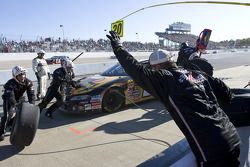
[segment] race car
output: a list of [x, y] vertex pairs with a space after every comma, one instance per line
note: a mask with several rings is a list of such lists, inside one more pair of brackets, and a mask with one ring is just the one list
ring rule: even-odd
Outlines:
[[71, 59], [67, 56], [54, 56], [46, 59], [47, 64], [51, 65], [54, 64], [61, 64], [61, 60], [67, 60]]
[[[114, 112], [119, 110], [123, 107], [129, 104], [134, 103], [145, 101], [153, 98], [148, 92], [144, 90], [133, 81], [127, 74], [119, 63], [118, 63], [113, 66], [102, 73], [97, 75], [85, 77], [77, 81], [81, 88], [67, 90], [66, 96], [65, 103], [60, 109], [66, 112], [73, 112], [73, 113], [90, 111], [97, 110], [101, 110], [105, 112]], [[148, 66], [148, 60], [141, 61], [143, 65]]]

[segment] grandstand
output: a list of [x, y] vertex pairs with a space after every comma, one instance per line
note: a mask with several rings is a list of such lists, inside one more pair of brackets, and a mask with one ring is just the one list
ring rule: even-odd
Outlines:
[[[159, 39], [159, 43], [161, 47], [164, 47], [175, 50], [178, 50], [180, 44], [187, 41], [190, 46], [195, 46], [196, 41], [198, 38], [198, 36], [194, 35], [191, 34], [191, 24], [187, 24], [182, 22], [176, 22], [170, 25], [169, 24], [169, 28], [167, 28], [166, 27], [165, 32], [155, 32]], [[216, 48], [216, 44], [217, 43], [210, 41], [208, 47], [208, 48], [212, 49]]]

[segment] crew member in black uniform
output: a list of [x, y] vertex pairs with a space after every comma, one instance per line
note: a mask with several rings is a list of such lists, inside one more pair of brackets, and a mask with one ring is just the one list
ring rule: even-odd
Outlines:
[[206, 59], [202, 58], [201, 59], [201, 54], [204, 53], [208, 44], [211, 33], [211, 30], [207, 29], [204, 29], [199, 37], [196, 42], [196, 46], [194, 47], [189, 46], [188, 43], [188, 42], [181, 43], [179, 53], [178, 51], [178, 56], [176, 64], [179, 66], [181, 66], [186, 69], [197, 70], [203, 71], [204, 72], [208, 75], [213, 76], [213, 67]]
[[110, 31], [110, 35], [106, 35], [111, 41], [112, 48], [118, 60], [127, 73], [127, 74], [131, 76], [136, 83], [163, 103], [177, 125], [185, 136], [197, 160], [197, 166], [202, 167], [239, 167], [240, 139], [236, 129], [230, 121], [228, 117], [218, 104], [216, 96], [221, 98], [225, 102], [230, 103], [232, 94], [229, 88], [220, 80], [209, 76], [202, 72], [194, 70], [188, 70], [179, 68], [174, 61], [169, 52], [162, 50], [157, 50], [151, 54], [149, 60], [151, 67], [144, 66], [140, 63], [122, 47], [119, 36], [115, 31]]
[[182, 66], [185, 67], [188, 62], [189, 64], [189, 60], [191, 60], [195, 58], [199, 58], [199, 54], [198, 53], [199, 51], [197, 47], [198, 46], [194, 47], [189, 46], [188, 42], [183, 42], [182, 44], [181, 42], [179, 53], [178, 51], [178, 55], [177, 62], [176, 62], [178, 66]]
[[1, 117], [0, 134], [0, 141], [4, 140], [4, 137], [7, 125], [9, 123], [13, 120], [12, 115], [13, 117], [13, 111], [16, 105], [16, 104], [20, 102], [25, 92], [27, 93], [28, 100], [30, 104], [35, 104], [35, 97], [33, 85], [32, 81], [27, 78], [26, 77], [26, 69], [20, 66], [15, 66], [12, 70], [12, 72], [13, 78], [7, 81], [7, 82], [4, 86], [4, 92], [2, 96], [3, 102], [3, 110], [4, 114], [2, 118]]
[[51, 83], [44, 98], [41, 103], [38, 104], [41, 113], [43, 109], [47, 107], [47, 106], [53, 98], [56, 98], [56, 102], [48, 108], [46, 112], [45, 111], [45, 116], [53, 119], [52, 112], [53, 114], [53, 111], [63, 104], [63, 100], [64, 90], [65, 86], [68, 84], [72, 85], [72, 87], [76, 87], [76, 82], [72, 80], [74, 78], [74, 74], [73, 69], [74, 65], [72, 61], [67, 59], [62, 59], [61, 62], [62, 67], [59, 68], [54, 71], [52, 76], [53, 76], [52, 82]]

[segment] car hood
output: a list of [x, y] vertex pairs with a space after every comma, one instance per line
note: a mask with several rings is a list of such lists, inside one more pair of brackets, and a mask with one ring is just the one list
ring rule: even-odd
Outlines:
[[87, 93], [95, 89], [100, 88], [103, 86], [103, 88], [108, 86], [107, 84], [112, 82], [120, 78], [122, 78], [122, 76], [109, 76], [93, 75], [95, 76], [90, 76], [80, 80], [79, 82], [80, 86], [80, 88], [74, 90], [73, 93], [74, 94], [78, 94]]

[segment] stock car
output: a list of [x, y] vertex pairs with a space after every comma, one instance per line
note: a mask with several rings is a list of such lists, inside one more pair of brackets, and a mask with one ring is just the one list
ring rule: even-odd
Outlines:
[[[71, 92], [66, 94], [65, 103], [60, 109], [66, 112], [76, 113], [97, 110], [101, 110], [104, 112], [115, 112], [119, 110], [123, 107], [130, 104], [145, 101], [153, 98], [148, 92], [144, 90], [133, 81], [127, 74], [119, 63], [118, 63], [113, 66], [102, 73], [97, 75], [94, 75], [82, 78], [77, 81], [80, 87], [76, 89], [72, 89], [65, 92]], [[145, 66], [149, 66], [148, 60], [143, 60], [145, 61], [141, 61]]]
[[61, 64], [61, 60], [65, 59], [63, 60], [70, 59], [68, 56], [52, 56], [54, 57], [47, 58], [46, 61], [49, 65], [54, 64]]

